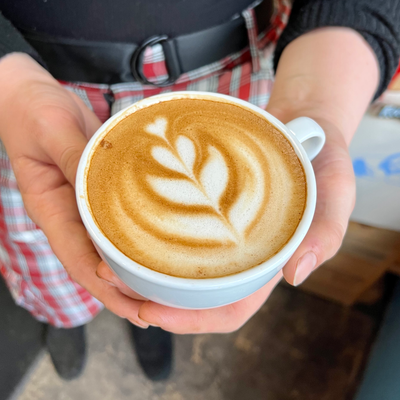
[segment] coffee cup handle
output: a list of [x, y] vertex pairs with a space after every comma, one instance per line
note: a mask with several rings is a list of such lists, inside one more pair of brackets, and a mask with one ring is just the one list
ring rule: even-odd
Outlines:
[[319, 153], [322, 149], [325, 143], [325, 134], [323, 130], [315, 121], [310, 118], [306, 117], [299, 117], [287, 123], [286, 126], [296, 137], [302, 145], [307, 154], [307, 155], [311, 162]]

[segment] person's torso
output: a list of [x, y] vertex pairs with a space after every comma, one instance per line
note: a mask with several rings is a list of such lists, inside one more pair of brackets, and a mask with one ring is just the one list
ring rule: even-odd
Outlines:
[[57, 37], [102, 41], [130, 42], [139, 43], [154, 35], [166, 34], [171, 37], [198, 31], [226, 22], [252, 4], [254, 0], [67, 0], [1, 0], [0, 7], [4, 15], [21, 31], [44, 33]]

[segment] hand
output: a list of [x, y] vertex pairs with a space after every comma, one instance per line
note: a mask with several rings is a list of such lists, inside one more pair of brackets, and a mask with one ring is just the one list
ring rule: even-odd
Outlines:
[[[307, 116], [316, 120], [325, 131], [327, 138], [325, 146], [313, 163], [317, 184], [317, 203], [315, 216], [309, 231], [302, 243], [284, 268], [283, 273], [287, 281], [292, 284], [299, 284], [318, 266], [337, 252], [343, 239], [355, 199], [355, 188], [353, 170], [347, 147], [366, 108], [373, 97], [379, 81], [379, 70], [374, 53], [359, 33], [347, 28], [328, 27], [314, 30], [297, 38], [286, 47], [279, 61], [274, 87], [267, 110], [284, 123], [301, 116]], [[139, 310], [140, 319], [177, 333], [212, 332], [228, 332], [238, 328], [251, 317], [266, 299], [279, 279], [278, 275], [274, 280], [251, 296], [232, 305], [211, 310], [197, 311], [177, 310], [149, 302], [144, 303]], [[117, 285], [122, 285], [119, 280], [111, 274], [107, 275], [107, 267], [102, 265], [98, 273], [102, 276], [106, 276]]]
[[[288, 282], [295, 285], [299, 284], [320, 264], [335, 254], [341, 244], [355, 200], [355, 183], [351, 160], [349, 156], [346, 143], [343, 136], [337, 128], [326, 120], [315, 118], [324, 130], [327, 138], [325, 146], [313, 163], [317, 184], [317, 205], [314, 219], [307, 235], [295, 253], [283, 269], [283, 274]], [[143, 304], [139, 310], [139, 316], [143, 323], [147, 322], [175, 333], [214, 333], [231, 332], [241, 327], [264, 303], [282, 276], [281, 271], [275, 278], [254, 294], [233, 304], [215, 309], [194, 311], [177, 309], [165, 306], [149, 301]], [[98, 275], [119, 288], [124, 293], [129, 296], [137, 296], [119, 278], [115, 276], [105, 263], [101, 263], [98, 269]], [[287, 122], [301, 115], [274, 107], [266, 109], [272, 113], [283, 122]]]
[[[174, 308], [166, 306], [150, 301], [144, 302], [139, 306], [138, 315], [138, 319], [139, 323], [134, 324], [144, 327], [151, 325], [160, 327], [168, 331], [179, 334], [216, 333], [225, 333], [232, 332], [238, 329], [248, 321], [258, 310], [262, 306], [282, 277], [282, 272], [279, 272], [274, 278], [263, 287], [256, 292], [244, 299], [232, 304], [212, 309], [202, 310], [187, 310]], [[118, 278], [103, 261], [97, 269], [97, 274], [112, 285], [117, 287], [126, 295], [135, 298], [138, 294], [133, 291]]]
[[282, 270], [285, 278], [291, 285], [299, 285], [308, 277], [311, 272], [328, 259], [334, 256], [340, 247], [346, 231], [349, 219], [355, 203], [355, 179], [351, 160], [344, 137], [337, 127], [325, 119], [314, 115], [312, 110], [304, 110], [295, 113], [276, 108], [271, 104], [266, 110], [285, 123], [302, 115], [313, 117], [323, 129], [326, 135], [326, 142], [321, 152], [312, 163], [315, 174], [317, 186], [317, 196], [316, 209], [313, 221], [306, 236], [294, 254]]
[[100, 127], [100, 122], [77, 96], [63, 88], [48, 72], [27, 55], [15, 53], [0, 59], [0, 135], [9, 156], [28, 215], [45, 233], [54, 252], [72, 278], [117, 315], [137, 321], [139, 308], [143, 302], [131, 299], [96, 276], [96, 269], [101, 260], [88, 237], [79, 215], [75, 199], [74, 184], [78, 162], [89, 137]]

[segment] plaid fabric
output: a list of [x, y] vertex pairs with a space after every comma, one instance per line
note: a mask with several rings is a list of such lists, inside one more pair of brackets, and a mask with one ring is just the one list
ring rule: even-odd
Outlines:
[[[71, 280], [52, 251], [44, 234], [27, 216], [8, 157], [0, 141], [0, 270], [17, 304], [27, 309], [39, 320], [56, 326], [65, 328], [82, 325], [91, 320], [102, 308], [102, 304], [91, 296], [87, 291]], [[269, 30], [258, 35], [254, 12], [251, 8], [243, 13], [249, 37], [249, 48], [214, 63], [184, 74], [173, 85], [161, 88], [137, 83], [122, 83], [109, 86], [105, 85], [81, 84], [63, 82], [66, 88], [76, 93], [85, 103], [103, 121], [116, 112], [143, 98], [165, 92], [184, 90], [206, 91], [226, 94], [246, 100], [260, 107], [266, 107], [273, 83], [272, 57], [275, 43], [287, 22], [290, 9], [288, 0], [277, 0], [271, 26]], [[144, 58], [144, 72], [148, 79], [155, 83], [163, 81], [168, 76], [160, 44], [147, 48]]]
[[76, 283], [72, 281], [52, 251], [44, 234], [27, 216], [9, 160], [2, 143], [0, 141], [0, 270], [17, 304], [27, 309], [35, 317], [39, 320], [57, 326], [68, 327], [81, 325], [91, 320], [102, 308], [102, 304]]

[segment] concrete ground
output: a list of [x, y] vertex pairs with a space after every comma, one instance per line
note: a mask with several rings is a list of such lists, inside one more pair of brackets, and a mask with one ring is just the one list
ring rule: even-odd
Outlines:
[[89, 358], [83, 376], [70, 382], [60, 380], [53, 369], [49, 356], [44, 352], [18, 392], [14, 394], [13, 400], [206, 400], [351, 400], [359, 379], [361, 367], [372, 340], [375, 322], [371, 317], [354, 309], [343, 307], [306, 294], [297, 289], [280, 285], [262, 308], [245, 326], [235, 333], [224, 335], [193, 335], [175, 336], [175, 362], [173, 376], [166, 382], [154, 383], [146, 379], [140, 369], [131, 346], [125, 322], [107, 311], [102, 312], [88, 327]]

